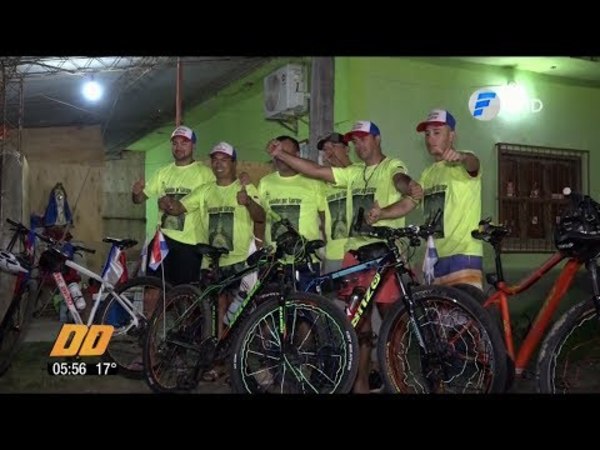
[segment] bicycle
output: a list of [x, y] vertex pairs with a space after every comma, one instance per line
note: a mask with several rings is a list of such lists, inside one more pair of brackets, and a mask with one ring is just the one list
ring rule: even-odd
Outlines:
[[[75, 305], [73, 298], [63, 276], [63, 271], [66, 267], [97, 281], [100, 285], [98, 293], [93, 301], [91, 310], [85, 325], [100, 324], [113, 325], [114, 332], [103, 358], [117, 364], [119, 373], [126, 376], [141, 376], [142, 367], [135, 367], [136, 360], [141, 360], [143, 339], [147, 322], [143, 309], [146, 289], [163, 291], [163, 283], [161, 279], [156, 277], [138, 277], [114, 286], [109, 279], [108, 270], [104, 270], [103, 275], [99, 275], [73, 261], [62, 249], [62, 244], [54, 239], [30, 230], [20, 223], [7, 219], [10, 224], [17, 228], [17, 233], [24, 234], [32, 233], [43, 242], [47, 244], [47, 248], [40, 255], [38, 266], [41, 271], [51, 275], [60, 293], [75, 324], [85, 324]], [[105, 267], [109, 266], [112, 255], [137, 245], [137, 241], [130, 239], [118, 239], [107, 237], [102, 242], [110, 243], [112, 247], [108, 255]], [[73, 244], [73, 250], [94, 253], [95, 250]], [[27, 306], [30, 318], [34, 302], [29, 299]], [[30, 274], [34, 268], [29, 266], [27, 270]], [[166, 284], [164, 289], [170, 289], [170, 285]]]
[[[0, 251], [0, 270], [6, 273], [15, 275], [16, 279], [11, 300], [0, 325], [0, 377], [8, 370], [14, 357], [18, 350], [29, 327], [33, 314], [34, 301], [33, 294], [37, 288], [35, 281], [30, 275], [33, 264], [34, 254], [32, 246], [27, 242], [28, 230], [9, 220], [9, 224], [17, 226], [10, 230], [14, 232], [5, 251]], [[18, 240], [22, 246], [21, 251], [13, 253], [14, 247]]]
[[[597, 261], [600, 254], [600, 205], [588, 196], [572, 193], [567, 188], [563, 194], [571, 200], [571, 208], [564, 210], [555, 229], [555, 244], [558, 251], [516, 285], [507, 285], [502, 267], [501, 252], [502, 240], [510, 233], [509, 229], [501, 225], [493, 225], [490, 218], [481, 220], [478, 230], [472, 230], [472, 237], [491, 243], [495, 254], [495, 272], [485, 276], [496, 291], [482, 302], [485, 308], [496, 306], [499, 308], [507, 354], [507, 364], [510, 376], [507, 385], [508, 390], [515, 378], [523, 375], [529, 362], [541, 341], [536, 370], [539, 391], [544, 393], [565, 392], [572, 388], [581, 389], [577, 385], [583, 372], [590, 369], [598, 370], [598, 356], [600, 332], [598, 319], [600, 311], [600, 287], [598, 283]], [[566, 263], [557, 276], [554, 283], [516, 354], [507, 297], [515, 296], [527, 290], [565, 259]], [[584, 264], [592, 279], [593, 298], [578, 303], [557, 319], [546, 335], [544, 335], [558, 306], [570, 287], [577, 272]], [[585, 381], [591, 381], [594, 388], [598, 390], [598, 374], [585, 377]], [[583, 387], [582, 392], [589, 392], [589, 388]], [[581, 328], [590, 325], [590, 330]]]
[[346, 279], [350, 275], [369, 270], [375, 271], [365, 291], [360, 293], [358, 308], [346, 307], [346, 313], [351, 324], [357, 328], [365, 312], [380, 289], [388, 272], [392, 270], [400, 287], [400, 298], [382, 321], [377, 347], [377, 353], [386, 392], [414, 393], [433, 392], [485, 393], [503, 391], [506, 374], [505, 353], [500, 334], [493, 326], [487, 312], [464, 291], [448, 286], [420, 286], [396, 243], [406, 237], [409, 247], [415, 247], [434, 232], [439, 213], [432, 220], [430, 224], [397, 228], [365, 225], [363, 220], [364, 210], [360, 208], [353, 228], [357, 233], [377, 238], [383, 241], [365, 245], [353, 252], [360, 263], [314, 278], [305, 289], [320, 292], [333, 282]]
[[[284, 232], [277, 240], [277, 250], [269, 246], [255, 252], [246, 259], [247, 267], [235, 274], [221, 279], [218, 257], [227, 253], [226, 249], [197, 244], [198, 252], [210, 259], [210, 266], [199, 289], [192, 285], [175, 287], [169, 294], [163, 309], [158, 309], [152, 318], [144, 349], [144, 365], [147, 382], [154, 392], [183, 392], [191, 390], [198, 384], [200, 377], [216, 361], [229, 361], [231, 389], [238, 393], [341, 393], [350, 391], [358, 368], [354, 358], [358, 347], [356, 334], [339, 309], [326, 299], [314, 294], [293, 292], [294, 284], [287, 274], [281, 258], [286, 254], [293, 255], [300, 249], [301, 258], [312, 254], [325, 243], [321, 240], [305, 242], [290, 232]], [[217, 305], [219, 295], [237, 284], [243, 277], [258, 270], [258, 280], [246, 294], [221, 337], [217, 335], [218, 323]], [[280, 223], [291, 230], [291, 225], [285, 220]]]

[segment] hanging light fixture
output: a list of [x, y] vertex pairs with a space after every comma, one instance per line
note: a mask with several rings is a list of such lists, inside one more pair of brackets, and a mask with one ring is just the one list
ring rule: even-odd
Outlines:
[[102, 96], [103, 92], [103, 88], [99, 83], [94, 80], [94, 76], [92, 75], [91, 79], [85, 82], [82, 89], [82, 92], [85, 99], [94, 102], [99, 100]]

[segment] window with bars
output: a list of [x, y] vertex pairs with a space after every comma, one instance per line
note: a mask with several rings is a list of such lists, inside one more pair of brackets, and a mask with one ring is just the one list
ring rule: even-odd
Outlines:
[[511, 232], [504, 242], [503, 250], [507, 252], [534, 252], [538, 253], [555, 251], [553, 239], [553, 232], [556, 221], [567, 202], [562, 193], [564, 186], [579, 192], [588, 192], [588, 167], [589, 153], [584, 151], [503, 143], [497, 143], [496, 147], [498, 158], [498, 201], [499, 221], [510, 228]]

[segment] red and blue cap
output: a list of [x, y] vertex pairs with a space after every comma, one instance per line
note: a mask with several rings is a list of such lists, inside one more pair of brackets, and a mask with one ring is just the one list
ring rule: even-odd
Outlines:
[[226, 142], [220, 142], [211, 149], [210, 155], [212, 155], [216, 153], [222, 153], [228, 156], [230, 156], [233, 161], [236, 161], [237, 157], [237, 153], [234, 147], [230, 144]]
[[195, 133], [191, 128], [184, 126], [179, 126], [172, 132], [170, 140], [172, 141], [176, 136], [181, 136], [186, 138], [192, 141], [192, 143], [196, 143], [196, 137]]
[[352, 130], [344, 135], [344, 139], [346, 142], [350, 142], [354, 136], [363, 137], [367, 135], [379, 136], [380, 132], [379, 128], [371, 121], [358, 121], [353, 124]]
[[426, 120], [418, 124], [416, 129], [418, 133], [426, 130], [427, 126], [432, 125], [447, 125], [450, 129], [454, 131], [456, 126], [456, 121], [454, 117], [446, 110], [439, 109], [435, 109], [430, 112]]

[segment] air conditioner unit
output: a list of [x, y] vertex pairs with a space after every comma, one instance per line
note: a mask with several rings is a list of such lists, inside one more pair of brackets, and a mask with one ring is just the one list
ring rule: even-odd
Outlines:
[[306, 112], [308, 108], [306, 86], [303, 66], [298, 64], [289, 64], [264, 77], [264, 107], [266, 119], [280, 119], [300, 115]]

